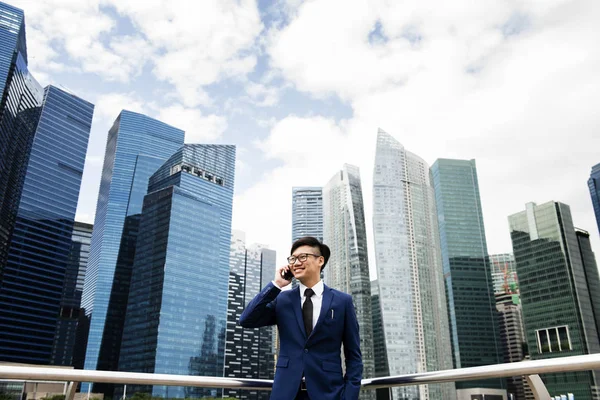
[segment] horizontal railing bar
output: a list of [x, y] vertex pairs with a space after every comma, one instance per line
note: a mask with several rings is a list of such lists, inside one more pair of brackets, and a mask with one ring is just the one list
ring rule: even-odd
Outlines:
[[[125, 384], [179, 386], [263, 390], [271, 390], [273, 380], [209, 377], [146, 373], [103, 371], [65, 369], [0, 365], [0, 379], [9, 379], [23, 381], [43, 380], [47, 381], [88, 382]], [[558, 372], [568, 372], [600, 369], [600, 354], [586, 355], [527, 361], [457, 369], [366, 379], [362, 379], [362, 386], [366, 389], [386, 388], [390, 387], [497, 378], [512, 376], [540, 374]]]
[[368, 379], [362, 379], [362, 388], [375, 389], [402, 386], [465, 381], [525, 375], [532, 375], [557, 372], [570, 372], [600, 369], [600, 354], [585, 355], [535, 360], [458, 369], [437, 371], [403, 375]]

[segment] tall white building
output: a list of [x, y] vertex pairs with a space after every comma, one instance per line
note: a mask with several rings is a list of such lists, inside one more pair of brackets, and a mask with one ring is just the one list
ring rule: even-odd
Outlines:
[[[390, 375], [396, 375], [448, 369], [452, 369], [452, 359], [447, 310], [434, 192], [430, 182], [429, 167], [423, 159], [409, 152], [394, 138], [380, 129], [378, 133], [373, 184], [373, 226], [384, 337]], [[454, 383], [400, 387], [391, 390], [393, 400], [447, 400], [456, 398]]]
[[292, 187], [292, 243], [298, 239], [307, 236], [312, 236], [323, 242], [323, 212], [322, 187]]
[[[324, 223], [323, 228], [324, 238], [323, 242], [331, 248], [331, 257], [325, 269], [325, 283], [333, 288], [352, 295], [357, 314], [360, 331], [361, 348], [364, 366], [363, 373], [364, 378], [374, 377], [374, 368], [371, 293], [368, 262], [367, 242], [361, 182], [358, 168], [351, 165], [345, 164], [342, 170], [335, 174], [323, 189], [323, 207]], [[370, 390], [361, 391], [361, 399], [375, 399], [375, 391]]]

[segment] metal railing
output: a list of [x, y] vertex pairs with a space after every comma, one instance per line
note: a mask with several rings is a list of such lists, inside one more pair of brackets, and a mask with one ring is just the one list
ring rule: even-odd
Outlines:
[[[527, 361], [467, 368], [420, 373], [361, 380], [363, 389], [388, 388], [392, 387], [474, 380], [515, 376], [525, 376], [531, 388], [536, 400], [547, 400], [551, 398], [538, 374], [558, 372], [570, 372], [600, 369], [600, 354], [594, 354], [559, 358]], [[0, 365], [0, 379], [8, 379], [18, 381], [50, 381], [69, 382], [64, 400], [73, 400], [78, 383], [83, 382], [194, 387], [263, 390], [271, 390], [273, 380], [226, 378], [144, 373], [80, 370], [58, 368]]]

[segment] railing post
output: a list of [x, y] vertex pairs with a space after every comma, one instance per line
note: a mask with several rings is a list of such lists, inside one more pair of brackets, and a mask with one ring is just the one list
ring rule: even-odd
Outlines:
[[526, 375], [525, 377], [529, 385], [536, 400], [550, 400], [551, 398], [549, 393], [539, 375]]
[[68, 384], [67, 390], [65, 394], [65, 400], [74, 400], [78, 383], [79, 382], [70, 381]]

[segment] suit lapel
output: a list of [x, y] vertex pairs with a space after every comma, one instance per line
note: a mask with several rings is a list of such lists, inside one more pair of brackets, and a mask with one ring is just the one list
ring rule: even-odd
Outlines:
[[319, 317], [317, 322], [310, 336], [311, 337], [315, 335], [315, 331], [317, 331], [322, 324], [324, 320], [327, 316], [327, 313], [330, 308], [331, 303], [333, 298], [333, 292], [328, 286], [324, 285], [323, 296]]
[[299, 326], [301, 331], [304, 335], [306, 339], [306, 331], [304, 327], [303, 317], [302, 312], [300, 297], [300, 290], [298, 285], [296, 288], [292, 290], [291, 296], [292, 306]]

